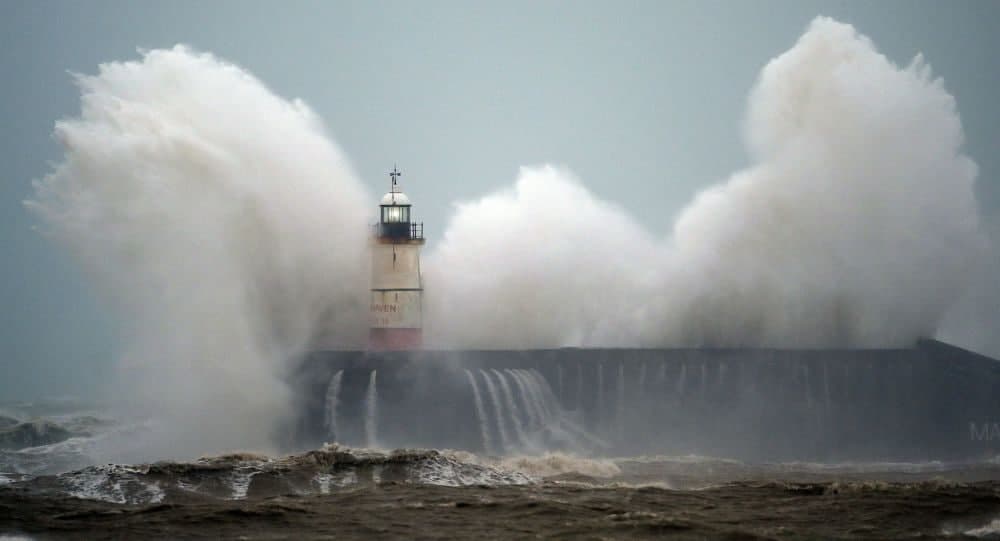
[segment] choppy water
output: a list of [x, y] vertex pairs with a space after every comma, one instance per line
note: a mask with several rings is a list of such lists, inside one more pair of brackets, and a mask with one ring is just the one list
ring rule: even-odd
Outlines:
[[[670, 535], [680, 539], [908, 539], [913, 538], [1000, 539], [1000, 458], [961, 463], [934, 462], [886, 463], [753, 463], [704, 456], [583, 457], [567, 453], [540, 453], [511, 456], [484, 456], [460, 451], [353, 449], [335, 445], [282, 457], [240, 453], [182, 462], [167, 461], [144, 464], [92, 464], [101, 446], [125, 436], [141, 437], [142, 426], [117, 423], [89, 412], [83, 416], [64, 413], [32, 418], [34, 424], [73, 433], [61, 442], [0, 451], [0, 538], [115, 538], [242, 537], [252, 539], [321, 538], [325, 536], [411, 538], [499, 537], [636, 538]], [[5, 431], [27, 419], [8, 416]]]
[[[379, 536], [389, 538], [547, 537], [628, 539], [672, 535], [680, 539], [817, 539], [999, 538], [1000, 534], [1000, 482], [973, 479], [993, 476], [996, 471], [939, 469], [929, 472], [892, 471], [845, 476], [803, 469], [763, 468], [764, 475], [753, 475], [754, 468], [719, 461], [615, 460], [596, 467], [601, 476], [574, 473], [570, 458], [525, 459], [520, 472], [516, 460], [487, 465], [435, 451], [380, 453], [326, 449], [282, 459], [234, 456], [218, 457], [187, 464], [94, 467], [63, 475], [17, 480], [0, 487], [0, 532], [36, 537], [157, 538], [200, 537], [234, 537], [270, 539]], [[748, 478], [705, 484], [697, 488], [681, 488], [693, 475], [669, 473], [690, 464], [716, 481], [738, 472]], [[668, 473], [661, 477], [651, 474], [662, 467]], [[528, 473], [549, 470], [547, 477]], [[595, 466], [579, 461], [583, 470]]]

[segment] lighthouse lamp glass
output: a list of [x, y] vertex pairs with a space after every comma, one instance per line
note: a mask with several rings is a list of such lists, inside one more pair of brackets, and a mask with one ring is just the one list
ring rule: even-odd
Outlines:
[[409, 218], [408, 208], [401, 206], [388, 206], [383, 208], [383, 221], [386, 223], [400, 223], [407, 222]]

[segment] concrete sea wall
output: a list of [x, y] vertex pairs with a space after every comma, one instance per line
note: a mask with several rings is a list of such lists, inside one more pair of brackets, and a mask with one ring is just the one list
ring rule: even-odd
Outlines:
[[563, 449], [604, 455], [693, 454], [756, 460], [969, 460], [1000, 455], [1000, 436], [988, 428], [1000, 420], [1000, 362], [937, 341], [924, 341], [911, 349], [871, 350], [671, 349], [566, 349], [506, 351], [314, 352], [304, 360], [296, 382], [300, 415], [296, 429], [299, 445], [310, 446], [330, 440], [352, 445], [446, 448], [502, 453]]

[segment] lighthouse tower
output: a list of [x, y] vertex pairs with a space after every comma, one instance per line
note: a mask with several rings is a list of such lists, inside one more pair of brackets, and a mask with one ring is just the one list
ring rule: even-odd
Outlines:
[[391, 180], [390, 191], [383, 196], [380, 203], [380, 218], [375, 227], [372, 241], [371, 314], [369, 349], [378, 350], [407, 350], [420, 348], [422, 341], [422, 286], [419, 255], [424, 242], [422, 223], [411, 222], [411, 205], [409, 199], [399, 188], [398, 181], [401, 174], [395, 167], [390, 174]]

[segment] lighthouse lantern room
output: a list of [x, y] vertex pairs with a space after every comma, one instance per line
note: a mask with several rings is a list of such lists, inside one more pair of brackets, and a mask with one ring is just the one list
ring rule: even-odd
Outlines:
[[380, 205], [379, 222], [375, 225], [372, 239], [371, 316], [369, 348], [375, 350], [408, 350], [421, 348], [422, 343], [422, 283], [419, 258], [420, 250], [424, 243], [423, 224], [411, 221], [411, 204], [408, 197], [401, 191], [397, 180], [402, 175], [395, 167], [390, 174], [391, 182], [390, 191], [383, 196]]

